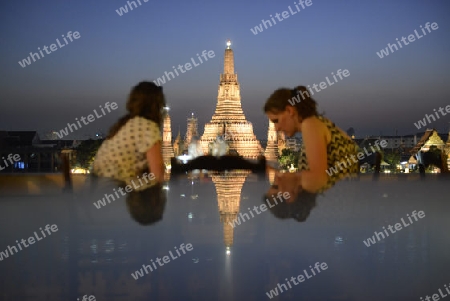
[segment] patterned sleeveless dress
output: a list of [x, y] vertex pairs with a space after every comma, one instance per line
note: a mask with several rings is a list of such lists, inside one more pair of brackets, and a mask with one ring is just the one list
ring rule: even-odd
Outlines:
[[[320, 115], [316, 117], [323, 122], [331, 132], [331, 139], [327, 147], [327, 162], [328, 170], [326, 171], [329, 177], [327, 183], [319, 192], [320, 193], [332, 187], [341, 179], [348, 177], [355, 177], [359, 171], [359, 164], [351, 159], [351, 155], [353, 154], [357, 161], [357, 146], [354, 141], [345, 136], [336, 126], [336, 125], [324, 116]], [[298, 164], [298, 170], [309, 170], [306, 154], [302, 147], [300, 154]]]

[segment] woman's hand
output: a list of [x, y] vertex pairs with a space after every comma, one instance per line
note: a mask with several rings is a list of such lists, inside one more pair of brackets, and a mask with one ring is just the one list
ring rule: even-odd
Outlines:
[[302, 189], [301, 184], [301, 173], [276, 173], [275, 178], [274, 185], [278, 191], [284, 192], [288, 192], [291, 196], [291, 200], [295, 199], [297, 195], [301, 192]]

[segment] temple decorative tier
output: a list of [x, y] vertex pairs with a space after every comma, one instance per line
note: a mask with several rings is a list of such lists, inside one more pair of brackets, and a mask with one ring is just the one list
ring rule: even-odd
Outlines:
[[265, 156], [267, 161], [271, 161], [276, 162], [278, 159], [277, 133], [275, 129], [275, 126], [273, 122], [269, 120], [268, 134], [266, 150], [265, 151]]
[[184, 145], [183, 139], [182, 141], [180, 134], [180, 131], [178, 131], [178, 135], [177, 135], [173, 144], [174, 155], [177, 156], [181, 155], [183, 151]]
[[204, 153], [208, 152], [208, 144], [215, 141], [218, 135], [224, 135], [226, 140], [229, 145], [231, 151], [235, 151], [245, 158], [256, 158], [262, 154], [263, 150], [253, 131], [253, 127], [251, 123], [247, 121], [241, 106], [240, 87], [237, 79], [237, 75], [234, 71], [234, 56], [233, 51], [230, 46], [232, 42], [228, 41], [224, 59], [224, 73], [220, 75], [220, 79], [217, 104], [215, 112], [210, 122], [205, 125], [204, 133], [201, 139], [201, 143]]
[[166, 109], [166, 115], [164, 119], [163, 128], [163, 137], [162, 148], [163, 160], [166, 166], [170, 164], [170, 160], [173, 156], [174, 158], [174, 153], [172, 143], [171, 121], [169, 113], [168, 114], [169, 109], [167, 107]]

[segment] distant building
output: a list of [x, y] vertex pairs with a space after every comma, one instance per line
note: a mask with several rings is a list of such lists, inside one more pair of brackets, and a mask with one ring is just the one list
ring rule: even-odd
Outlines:
[[299, 138], [295, 137], [290, 137], [285, 140], [285, 148], [289, 149], [293, 151], [299, 151], [302, 147], [302, 142]]
[[0, 160], [3, 163], [1, 172], [53, 172], [60, 171], [59, 166], [62, 152], [68, 154], [69, 158], [74, 159], [74, 149], [79, 143], [75, 140], [41, 140], [36, 131], [0, 131], [0, 158], [3, 157], [7, 158], [9, 154], [19, 155], [20, 159], [12, 164], [8, 161], [8, 166], [4, 168], [6, 164]]
[[440, 136], [435, 129], [427, 129], [427, 130], [420, 139], [415, 146], [411, 149], [410, 154], [416, 159], [418, 163], [422, 163], [421, 154], [429, 151], [431, 147], [435, 147], [441, 151], [444, 155], [446, 157], [446, 161], [448, 169], [450, 169], [450, 131], [447, 137], [446, 143]]
[[[408, 152], [418, 145], [420, 139], [425, 135], [430, 135], [426, 133], [432, 133], [433, 129], [427, 129], [427, 131], [423, 133], [412, 134], [408, 135], [386, 136], [369, 136], [365, 138], [359, 139], [354, 139], [357, 144], [358, 144], [360, 148], [367, 147], [369, 144], [374, 145], [376, 140], [385, 140], [387, 143], [386, 150], [401, 149], [406, 152]], [[437, 134], [446, 139], [447, 134]]]
[[382, 136], [381, 139], [387, 141], [387, 145], [386, 148], [396, 148], [400, 147], [405, 148], [410, 148], [414, 147], [417, 143], [417, 139], [418, 139], [417, 135], [405, 135], [403, 136]]

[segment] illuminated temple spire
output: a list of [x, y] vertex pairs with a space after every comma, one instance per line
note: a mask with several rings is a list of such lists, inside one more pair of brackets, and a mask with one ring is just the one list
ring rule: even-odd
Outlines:
[[[208, 144], [216, 139], [218, 135], [227, 134], [230, 149], [247, 158], [257, 158], [262, 152], [260, 144], [253, 132], [253, 127], [251, 123], [247, 121], [242, 109], [240, 93], [240, 86], [238, 82], [237, 75], [234, 71], [234, 54], [231, 48], [231, 42], [227, 40], [227, 48], [225, 49], [224, 64], [224, 73], [220, 75], [220, 79], [216, 109], [211, 121], [205, 125], [204, 133], [201, 139], [202, 148], [205, 153], [208, 151]], [[222, 132], [226, 129], [226, 133]]]
[[225, 51], [224, 62], [224, 73], [220, 75], [220, 82], [218, 92], [218, 101], [215, 113], [211, 120], [223, 121], [225, 117], [230, 120], [247, 122], [241, 106], [240, 90], [240, 86], [238, 82], [237, 75], [234, 71], [234, 54], [232, 49], [230, 47], [231, 43], [229, 40]]
[[276, 162], [278, 159], [277, 134], [274, 123], [270, 120], [269, 121], [268, 134], [266, 150], [265, 151], [265, 156], [267, 161], [271, 161]]

